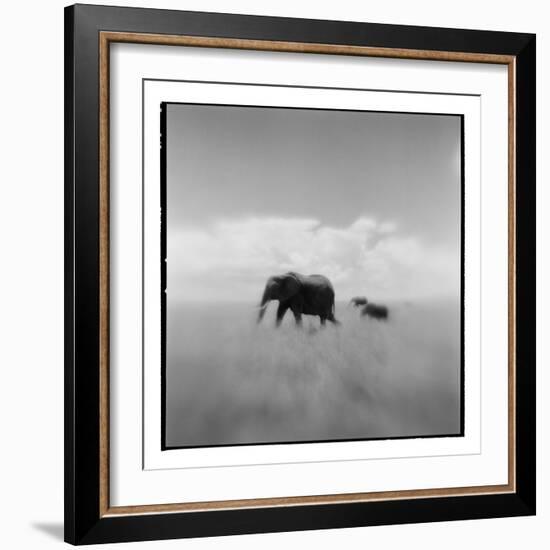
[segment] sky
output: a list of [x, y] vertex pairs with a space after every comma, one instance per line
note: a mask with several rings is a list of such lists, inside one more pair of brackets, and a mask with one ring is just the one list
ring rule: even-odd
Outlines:
[[326, 274], [334, 284], [337, 300], [346, 300], [355, 295], [368, 295], [372, 300], [458, 297], [460, 288], [460, 198], [461, 122], [459, 116], [202, 105], [168, 104], [167, 109], [167, 300], [205, 301], [257, 302], [268, 276], [289, 271]]

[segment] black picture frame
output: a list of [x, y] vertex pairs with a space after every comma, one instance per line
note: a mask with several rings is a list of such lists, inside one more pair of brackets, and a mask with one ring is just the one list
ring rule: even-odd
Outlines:
[[[85, 5], [76, 5], [65, 8], [65, 541], [74, 544], [85, 544], [376, 525], [531, 515], [536, 511], [535, 326], [535, 198], [535, 83], [536, 37], [530, 34], [329, 21]], [[515, 247], [515, 319], [516, 363], [514, 420], [516, 433], [515, 458], [515, 491], [509, 493], [375, 501], [126, 515], [101, 514], [100, 491], [100, 345], [100, 189], [100, 31], [187, 36], [379, 48], [512, 56], [515, 69]]]

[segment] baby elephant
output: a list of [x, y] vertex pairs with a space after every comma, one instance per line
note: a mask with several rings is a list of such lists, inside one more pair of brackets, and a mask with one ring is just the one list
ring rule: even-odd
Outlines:
[[350, 301], [350, 305], [353, 305], [354, 307], [365, 306], [367, 303], [367, 298], [364, 296], [355, 296], [357, 297], [353, 297]]
[[361, 311], [361, 316], [368, 316], [371, 318], [378, 320], [387, 320], [389, 314], [387, 306], [367, 302]]

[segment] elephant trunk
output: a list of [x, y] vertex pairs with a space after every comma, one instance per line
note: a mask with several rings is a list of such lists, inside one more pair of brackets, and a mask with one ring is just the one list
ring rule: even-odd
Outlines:
[[263, 294], [261, 302], [259, 306], [259, 310], [257, 322], [260, 323], [262, 320], [264, 315], [267, 308], [268, 303], [271, 299], [268, 290], [267, 286]]

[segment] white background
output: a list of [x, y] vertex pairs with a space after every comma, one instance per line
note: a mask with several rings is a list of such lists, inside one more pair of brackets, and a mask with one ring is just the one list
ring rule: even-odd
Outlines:
[[[111, 76], [112, 128], [111, 153], [118, 161], [111, 175], [112, 219], [111, 310], [117, 345], [111, 356], [111, 503], [116, 505], [228, 499], [257, 498], [280, 495], [323, 494], [385, 490], [506, 483], [507, 401], [506, 337], [507, 241], [495, 246], [490, 229], [506, 235], [507, 220], [506, 153], [506, 70], [484, 67], [492, 77], [481, 78], [479, 68], [468, 76], [468, 64], [460, 64], [461, 77], [442, 74], [440, 66], [421, 69], [422, 89], [431, 90], [445, 80], [447, 89], [480, 89], [482, 99], [472, 97], [333, 90], [308, 90], [307, 98], [301, 89], [173, 82], [146, 82], [144, 90], [144, 256], [128, 253], [141, 247], [140, 235], [127, 220], [141, 219], [140, 188], [129, 183], [140, 179], [134, 175], [141, 146], [141, 127], [134, 114], [141, 109], [141, 74], [154, 76], [186, 74], [195, 79], [193, 62], [176, 66], [173, 53], [165, 57], [157, 50], [151, 58], [138, 54], [139, 64], [119, 52], [113, 66], [138, 65], [132, 70], [121, 69]], [[273, 105], [459, 113], [465, 116], [465, 234], [465, 332], [465, 437], [385, 441], [363, 441], [317, 444], [189, 449], [160, 452], [160, 403], [158, 389], [160, 382], [159, 289], [160, 281], [158, 225], [159, 217], [160, 160], [158, 153], [158, 107], [162, 100], [251, 105]], [[261, 82], [261, 68], [275, 82], [293, 68], [288, 62], [278, 65], [264, 56], [259, 66], [241, 72], [238, 62], [209, 49], [212, 58], [198, 57], [201, 69], [226, 79], [215, 64], [229, 65], [235, 81], [253, 76]], [[139, 345], [140, 329], [132, 320], [140, 317], [141, 288], [127, 284], [144, 261], [144, 339], [143, 374], [145, 472], [140, 461], [141, 408], [133, 406], [141, 392]], [[354, 70], [353, 85], [367, 89], [373, 81], [383, 89], [391, 88], [396, 66], [393, 62], [384, 70], [385, 59], [371, 59], [365, 74], [379, 73], [373, 80], [359, 80]], [[479, 124], [492, 128], [484, 134], [491, 145], [485, 147], [493, 153], [484, 157], [482, 182], [495, 182], [480, 193]], [[482, 194], [491, 190], [491, 208], [485, 211], [485, 220], [491, 219], [491, 228], [478, 226], [483, 204]], [[483, 342], [483, 383], [478, 373], [481, 354], [479, 314], [482, 310], [481, 332], [488, 335]], [[480, 287], [479, 245], [486, 256], [482, 277], [491, 283]], [[208, 465], [251, 464], [255, 467], [204, 469]], [[333, 65], [328, 86], [340, 85], [337, 68]], [[400, 460], [361, 462], [357, 459], [398, 456]], [[313, 81], [319, 78], [311, 65], [300, 65]], [[398, 83], [408, 90], [419, 83], [404, 80]], [[482, 101], [495, 107], [479, 109]], [[181, 469], [169, 472], [157, 469], [172, 467]], [[451, 463], [440, 455], [454, 455]], [[480, 244], [480, 230], [486, 245]], [[504, 154], [498, 160], [496, 150]], [[311, 464], [296, 467], [302, 461]]]
[[[144, 177], [144, 254], [131, 257], [126, 251], [132, 248], [141, 251], [141, 234], [136, 235], [133, 224], [124, 237], [123, 220], [114, 225], [115, 209], [111, 210], [111, 251], [124, 251], [117, 263], [111, 255], [111, 308], [118, 307], [118, 357], [111, 356], [111, 433], [119, 434], [119, 442], [110, 439], [111, 471], [115, 478], [128, 471], [133, 449], [129, 426], [135, 425], [136, 443], [144, 445], [144, 470], [213, 465], [283, 463], [392, 457], [479, 454], [490, 446], [488, 438], [481, 442], [482, 437], [497, 435], [500, 421], [501, 445], [507, 445], [507, 356], [501, 343], [507, 340], [506, 300], [507, 286], [507, 240], [501, 240], [499, 249], [479, 226], [482, 204], [480, 180], [481, 169], [479, 131], [485, 113], [485, 126], [495, 131], [486, 133], [494, 151], [507, 150], [506, 130], [507, 70], [499, 65], [497, 73], [503, 109], [493, 108], [493, 118], [489, 119], [490, 108], [481, 109], [481, 102], [498, 104], [498, 94], [488, 98], [443, 95], [401, 94], [394, 92], [352, 92], [348, 90], [309, 90], [305, 98], [302, 89], [157, 81], [145, 82], [143, 91]], [[160, 344], [160, 252], [158, 199], [161, 185], [158, 129], [159, 105], [163, 101], [215, 104], [280, 105], [405, 111], [463, 113], [465, 129], [465, 250], [465, 346], [465, 437], [384, 440], [328, 443], [161, 450]], [[136, 151], [141, 149], [141, 120], [127, 125], [141, 105], [141, 79], [130, 77], [131, 71], [122, 71], [119, 77], [111, 76], [112, 133], [111, 152], [119, 159], [117, 171], [111, 174], [111, 186], [119, 188], [117, 201], [131, 217], [141, 219], [141, 203], [131, 197], [141, 197], [141, 189], [130, 183], [140, 179], [131, 175], [136, 168]], [[507, 187], [499, 183], [507, 178], [507, 163], [505, 154], [492, 156], [497, 165], [490, 172], [491, 158], [484, 156], [485, 181], [494, 181], [494, 185], [484, 190], [493, 199], [500, 193], [499, 207], [492, 201], [486, 217], [493, 229], [507, 232]], [[129, 278], [144, 263], [144, 301], [143, 409], [133, 410], [134, 400], [123, 399], [129, 393], [141, 394], [142, 375], [134, 366], [135, 343], [141, 337], [141, 325], [134, 331], [124, 330], [141, 312], [141, 288], [127, 290]], [[357, 464], [363, 478], [407, 489], [406, 482], [414, 482], [413, 488], [421, 488], [415, 464], [402, 459], [398, 461], [404, 479], [400, 479], [396, 471], [381, 470], [378, 474], [367, 473], [367, 463]], [[261, 483], [271, 480], [273, 486], [267, 494], [275, 495], [274, 491], [290, 496], [307, 472], [301, 472], [295, 480], [289, 472], [275, 477], [268, 468], [260, 473]], [[357, 472], [349, 462], [337, 470], [315, 475], [318, 495], [339, 492], [335, 485], [326, 487], [318, 482], [346, 478], [352, 479], [357, 492]], [[165, 57], [164, 68], [157, 48], [153, 67], [148, 66], [141, 54], [137, 74], [174, 74], [174, 55]], [[491, 343], [484, 340], [485, 363], [483, 384], [480, 375], [481, 350], [480, 295], [485, 301], [483, 321], [498, 356], [490, 355]], [[258, 483], [246, 483], [246, 468], [221, 474], [224, 481], [230, 478], [239, 489], [258, 490]], [[494, 261], [484, 261], [484, 277], [491, 283], [481, 292], [480, 231], [487, 238], [486, 253], [496, 253]], [[443, 464], [443, 479], [435, 482], [439, 488], [450, 481], [449, 464]], [[468, 460], [465, 471], [479, 475], [484, 469]], [[464, 73], [453, 82], [446, 81], [447, 89], [457, 89], [457, 80], [463, 85], [467, 78]], [[497, 463], [490, 461], [486, 473], [498, 474]], [[170, 503], [177, 499], [196, 500], [200, 497], [165, 496]], [[271, 65], [264, 71], [275, 82], [275, 67]], [[507, 484], [507, 462], [504, 458], [500, 466]], [[200, 484], [200, 472], [189, 472], [193, 482]], [[473, 87], [481, 87], [479, 71], [475, 71]], [[500, 384], [503, 396], [490, 406]], [[439, 87], [444, 77], [437, 72], [432, 78]], [[429, 72], [420, 79], [424, 88], [428, 89]], [[175, 478], [169, 477], [169, 488], [177, 491]], [[124, 54], [119, 54], [115, 66], [124, 65]], [[432, 479], [436, 465], [432, 463], [427, 468]], [[231, 63], [233, 78], [237, 79], [236, 63]], [[124, 338], [128, 341], [129, 355], [124, 353]], [[187, 494], [191, 482], [181, 480]], [[382, 89], [388, 89], [387, 81], [379, 81]], [[259, 77], [256, 67], [247, 73]], [[366, 87], [369, 82], [357, 81], [357, 86]], [[483, 413], [481, 403], [494, 415]], [[130, 484], [134, 489], [138, 482], [133, 476]], [[159, 478], [154, 478], [153, 487], [159, 487]], [[116, 482], [111, 484], [111, 500], [114, 493]], [[372, 74], [376, 67], [371, 67], [363, 72]], [[154, 497], [149, 493], [147, 502], [155, 502]], [[208, 65], [201, 55], [201, 67]], [[500, 219], [494, 216], [496, 210], [502, 213]], [[260, 65], [269, 64], [264, 56]], [[453, 474], [460, 470], [454, 463]], [[462, 63], [461, 70], [472, 65]], [[462, 480], [467, 486], [476, 483]], [[117, 457], [120, 468], [113, 465]], [[138, 387], [132, 391], [132, 380]], [[396, 72], [393, 64], [389, 75]], [[326, 69], [320, 77], [326, 79]]]
[[[280, 63], [265, 55], [257, 65], [237, 57], [211, 49], [198, 55], [199, 74], [188, 51], [176, 64], [173, 52], [165, 56], [156, 46], [151, 56], [136, 53], [144, 46], [117, 45], [113, 65], [118, 68], [111, 76], [112, 130], [111, 153], [118, 161], [111, 174], [112, 200], [111, 331], [115, 330], [117, 346], [111, 356], [111, 503], [116, 505], [251, 498], [364, 491], [506, 483], [507, 400], [506, 345], [507, 239], [496, 246], [490, 234], [506, 234], [507, 214], [506, 112], [507, 76], [502, 67], [475, 67], [470, 74], [471, 65], [419, 63], [412, 80], [401, 79], [397, 85], [410, 91], [421, 82], [424, 90], [480, 91], [482, 97], [364, 92], [337, 90], [308, 90], [307, 97], [301, 89], [153, 81], [144, 84], [144, 254], [141, 258], [141, 236], [131, 221], [141, 218], [141, 189], [131, 183], [141, 178], [138, 170], [141, 145], [141, 123], [135, 113], [141, 110], [141, 75], [159, 78], [184, 74], [193, 79], [216, 75], [221, 80], [269, 79], [278, 82], [292, 71], [309, 74], [304, 84], [320, 80], [327, 86], [346, 85], [334, 62], [329, 75], [315, 73], [315, 65], [306, 60]], [[160, 382], [159, 295], [160, 276], [158, 239], [160, 168], [158, 149], [158, 107], [162, 100], [212, 103], [251, 104], [459, 113], [465, 114], [465, 246], [467, 250], [465, 272], [465, 387], [465, 437], [385, 441], [363, 441], [316, 444], [188, 449], [160, 452], [160, 404], [158, 390]], [[383, 89], [395, 88], [396, 63], [380, 59], [362, 60], [342, 71], [352, 73], [352, 85], [366, 89], [376, 85]], [[140, 392], [141, 382], [139, 345], [142, 329], [132, 321], [140, 317], [141, 285], [128, 285], [144, 263], [144, 430], [145, 472], [139, 459], [142, 436]], [[483, 164], [483, 193], [480, 185], [479, 124], [491, 129], [481, 134], [486, 152]], [[491, 283], [480, 287], [479, 245], [484, 252], [483, 279]], [[209, 465], [251, 464], [255, 467], [205, 469]], [[357, 459], [398, 456], [400, 460], [361, 462]], [[483, 348], [483, 383], [479, 374], [479, 362]], [[231, 76], [220, 73], [220, 67], [230, 67]], [[479, 229], [480, 216], [491, 223]], [[401, 60], [396, 66], [402, 69], [411, 61]], [[491, 205], [483, 217], [482, 203]], [[159, 468], [183, 468], [169, 473]], [[301, 467], [290, 463], [317, 462]], [[452, 462], [438, 456], [453, 454]], [[480, 347], [479, 332], [487, 335]], [[368, 76], [359, 78], [357, 66]], [[480, 112], [480, 102], [490, 105]]]
[[[2, 78], [0, 109], [1, 151], [0, 243], [3, 261], [0, 307], [1, 331], [0, 362], [4, 376], [0, 388], [0, 411], [2, 438], [0, 469], [1, 546], [8, 548], [46, 548], [62, 546], [63, 492], [63, 336], [62, 332], [63, 204], [63, 1], [29, 1], [3, 5]], [[545, 335], [550, 327], [550, 292], [543, 282], [550, 280], [550, 218], [542, 218], [550, 206], [550, 191], [545, 183], [548, 175], [548, 161], [542, 158], [550, 147], [548, 134], [549, 108], [543, 104], [550, 93], [547, 70], [550, 63], [550, 18], [544, 10], [544, 3], [536, 0], [489, 2], [466, 0], [451, 5], [439, 2], [395, 0], [388, 2], [312, 2], [285, 0], [264, 3], [241, 0], [131, 2], [102, 0], [104, 4], [133, 5], [256, 14], [530, 32], [538, 33], [538, 265], [538, 430], [538, 517], [520, 518], [263, 535], [182, 541], [140, 543], [143, 548], [277, 548], [281, 547], [362, 548], [366, 546], [392, 548], [421, 546], [428, 549], [498, 546], [502, 550], [528, 545], [532, 548], [546, 548], [550, 531], [550, 476], [543, 466], [548, 461], [549, 427], [547, 422], [549, 403], [542, 397], [548, 393], [550, 377], [543, 371], [550, 358], [550, 339]]]

